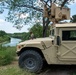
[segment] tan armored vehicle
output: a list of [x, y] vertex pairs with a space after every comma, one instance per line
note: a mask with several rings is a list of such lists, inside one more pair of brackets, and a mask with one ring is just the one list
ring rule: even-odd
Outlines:
[[19, 58], [19, 66], [22, 67], [23, 67], [32, 71], [33, 72], [38, 72], [42, 69], [44, 61], [45, 61], [49, 64], [76, 64], [76, 24], [72, 24], [68, 23], [69, 24], [57, 24], [55, 28], [53, 28], [52, 33], [52, 35], [50, 37], [46, 38], [39, 38], [31, 40], [25, 41], [21, 43], [20, 42], [17, 46], [17, 52], [20, 57]]
[[[49, 19], [53, 20], [55, 25], [53, 25], [51, 29], [51, 33], [50, 37], [44, 38], [38, 38], [30, 40], [25, 41], [18, 44], [17, 47], [17, 53], [19, 56], [19, 65], [22, 69], [23, 68], [30, 70], [32, 72], [40, 72], [40, 71], [43, 67], [44, 62], [47, 62], [47, 64], [67, 64], [71, 65], [72, 64], [76, 64], [76, 24], [71, 23], [61, 24], [55, 24], [55, 21], [58, 21], [64, 19], [68, 19], [69, 17], [69, 10], [68, 8], [64, 8], [60, 9], [59, 6], [57, 9], [56, 7], [51, 9], [53, 13], [52, 14], [49, 18]], [[48, 17], [47, 13], [43, 13], [47, 16], [44, 17]], [[52, 10], [53, 9], [55, 10]]]

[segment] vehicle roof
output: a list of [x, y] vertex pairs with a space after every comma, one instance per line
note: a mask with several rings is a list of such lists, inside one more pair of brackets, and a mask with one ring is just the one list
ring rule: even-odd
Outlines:
[[56, 24], [56, 27], [59, 27], [57, 28], [62, 27], [60, 28], [69, 27], [76, 27], [76, 23], [66, 23], [62, 24]]

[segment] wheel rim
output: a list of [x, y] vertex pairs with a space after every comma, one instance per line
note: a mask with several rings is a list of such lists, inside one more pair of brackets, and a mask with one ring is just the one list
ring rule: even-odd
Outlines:
[[36, 67], [36, 60], [33, 58], [27, 58], [24, 62], [24, 66], [28, 69], [30, 69], [28, 70], [32, 69]]

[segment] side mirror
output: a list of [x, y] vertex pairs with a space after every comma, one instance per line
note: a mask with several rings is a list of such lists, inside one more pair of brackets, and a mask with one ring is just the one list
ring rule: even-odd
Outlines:
[[57, 45], [60, 46], [61, 45], [61, 41], [60, 36], [57, 36]]

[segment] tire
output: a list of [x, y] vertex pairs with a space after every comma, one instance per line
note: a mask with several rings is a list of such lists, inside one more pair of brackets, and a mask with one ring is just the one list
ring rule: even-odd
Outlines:
[[38, 52], [32, 50], [28, 50], [24, 52], [20, 55], [19, 60], [19, 66], [24, 69], [26, 69], [32, 72], [39, 73], [40, 73], [41, 70], [43, 66], [43, 60], [41, 56]]

